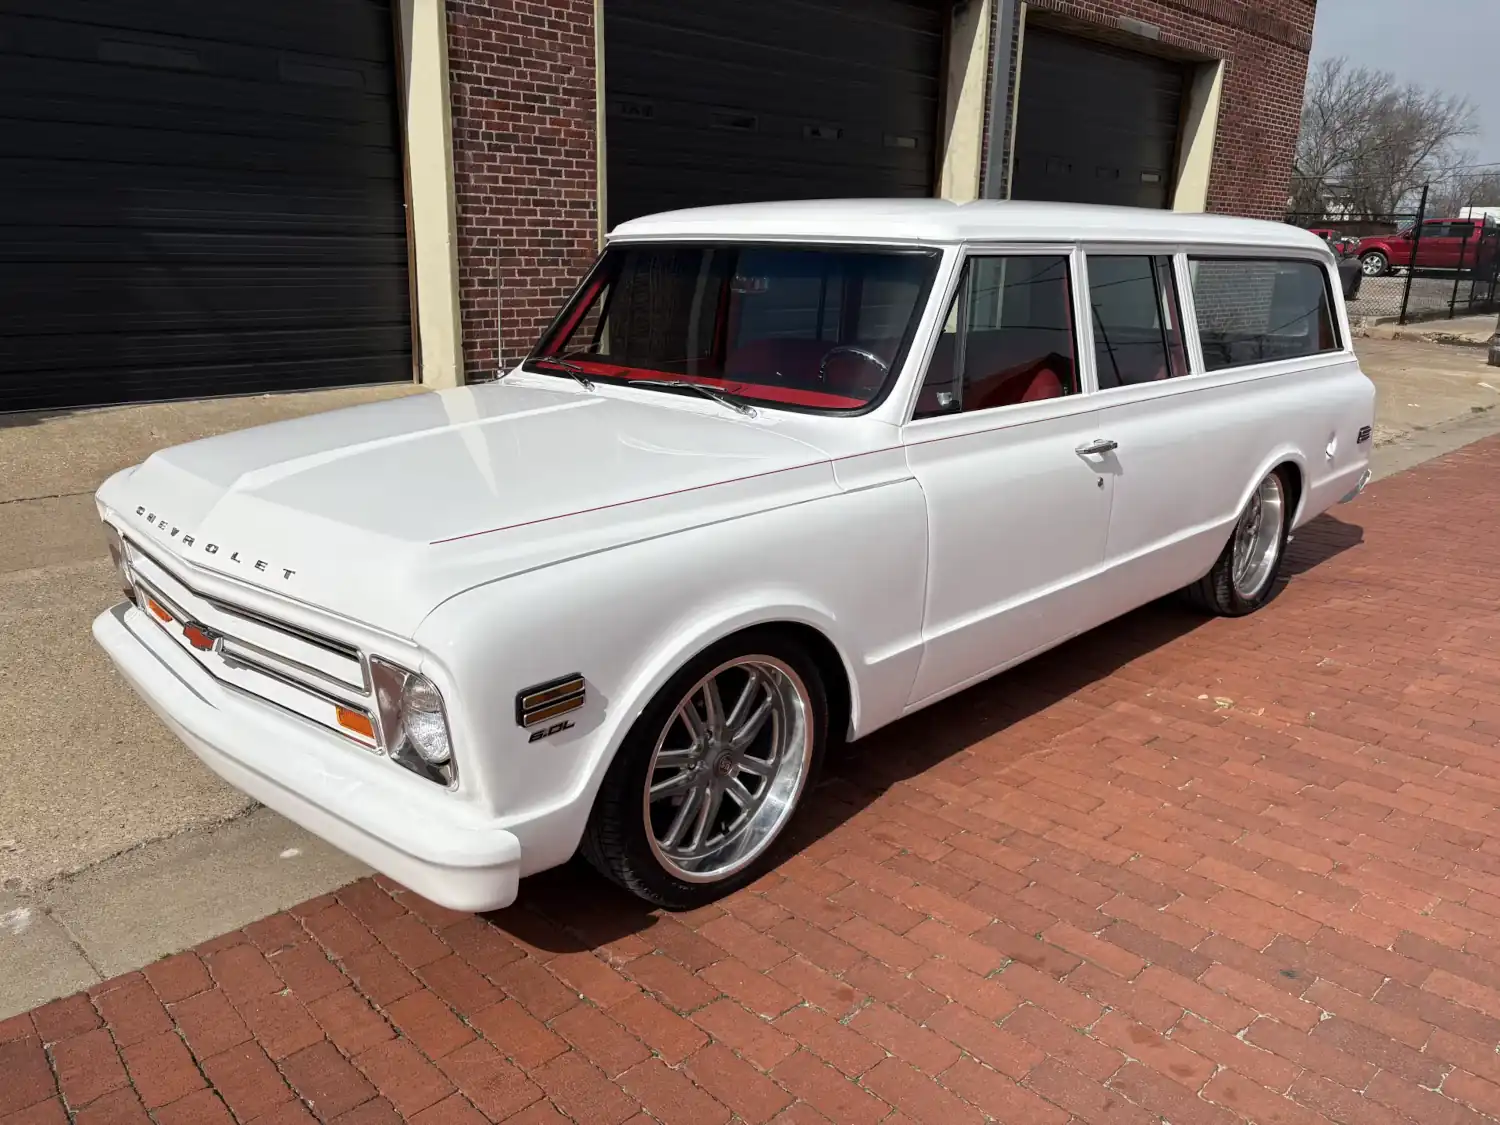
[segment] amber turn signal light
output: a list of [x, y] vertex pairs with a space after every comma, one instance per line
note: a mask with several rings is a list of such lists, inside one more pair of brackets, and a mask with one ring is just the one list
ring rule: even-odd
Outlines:
[[340, 706], [337, 710], [337, 721], [340, 726], [367, 739], [374, 740], [375, 736], [372, 722], [369, 716], [361, 712]]
[[147, 597], [146, 602], [147, 606], [151, 613], [164, 623], [169, 623], [173, 621], [171, 614], [152, 598]]

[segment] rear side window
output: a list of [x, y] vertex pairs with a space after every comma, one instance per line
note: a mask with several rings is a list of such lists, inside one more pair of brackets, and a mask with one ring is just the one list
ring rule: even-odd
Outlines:
[[1171, 256], [1089, 255], [1088, 259], [1089, 295], [1092, 314], [1094, 352], [1100, 389], [1106, 389], [1178, 377], [1188, 373]]
[[1296, 260], [1212, 258], [1190, 258], [1193, 297], [1206, 370], [1210, 371], [1279, 360], [1294, 359], [1341, 350], [1326, 272], [1318, 263]]

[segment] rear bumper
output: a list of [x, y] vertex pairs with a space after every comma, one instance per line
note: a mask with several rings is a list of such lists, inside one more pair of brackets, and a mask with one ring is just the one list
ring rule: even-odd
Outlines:
[[1339, 499], [1339, 503], [1349, 503], [1358, 497], [1364, 490], [1370, 481], [1372, 476], [1371, 470], [1366, 467], [1362, 472], [1353, 488]]
[[95, 638], [146, 703], [207, 766], [232, 785], [325, 840], [428, 899], [457, 911], [483, 911], [507, 906], [516, 898], [521, 866], [521, 847], [516, 835], [491, 823], [452, 792], [422, 792], [423, 781], [408, 779], [382, 757], [261, 701], [244, 698], [219, 684], [132, 605], [123, 602], [100, 615], [92, 624]]

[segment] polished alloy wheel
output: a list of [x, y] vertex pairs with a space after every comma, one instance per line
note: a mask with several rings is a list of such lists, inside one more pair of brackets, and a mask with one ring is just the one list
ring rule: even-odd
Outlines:
[[802, 680], [788, 664], [766, 655], [746, 655], [724, 663], [699, 680], [679, 703], [657, 740], [647, 774], [643, 809], [647, 838], [658, 861], [672, 875], [689, 882], [706, 883], [723, 879], [743, 869], [767, 849], [793, 812], [805, 782], [812, 751], [811, 698]]
[[1234, 533], [1231, 577], [1235, 591], [1240, 597], [1249, 600], [1259, 595], [1274, 577], [1279, 561], [1285, 516], [1285, 493], [1281, 477], [1273, 472], [1262, 481], [1241, 516]]

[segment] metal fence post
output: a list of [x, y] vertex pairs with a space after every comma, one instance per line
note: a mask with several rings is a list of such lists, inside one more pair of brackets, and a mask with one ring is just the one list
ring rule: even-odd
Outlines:
[[1500, 319], [1497, 319], [1496, 329], [1489, 341], [1488, 356], [1487, 363], [1492, 366], [1500, 367]]
[[1413, 231], [1412, 255], [1408, 266], [1400, 312], [1398, 318], [1398, 324], [1406, 324], [1412, 284], [1414, 277], [1430, 188], [1430, 184], [1424, 184]]
[[1448, 319], [1453, 319], [1456, 315], [1456, 308], [1460, 283], [1463, 277], [1465, 259], [1468, 247], [1469, 235], [1461, 241], [1460, 256], [1457, 264], [1449, 306]]

